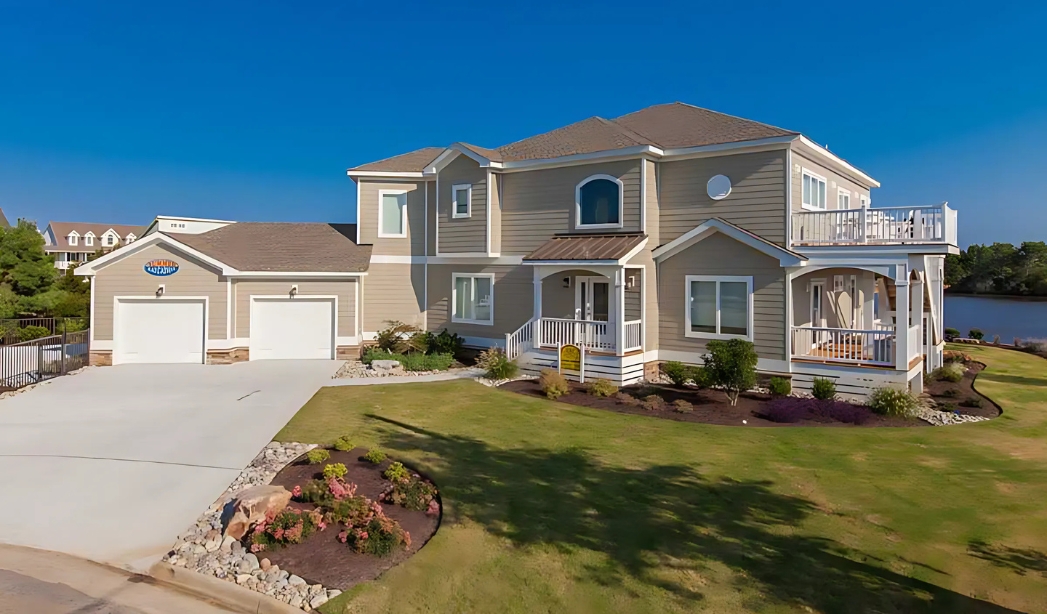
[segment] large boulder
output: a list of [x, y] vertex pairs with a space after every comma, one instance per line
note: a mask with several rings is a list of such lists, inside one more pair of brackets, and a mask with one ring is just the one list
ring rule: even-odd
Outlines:
[[263, 520], [267, 514], [280, 512], [290, 503], [291, 493], [282, 486], [258, 485], [241, 491], [226, 507], [227, 513], [222, 515], [229, 518], [225, 525], [223, 535], [240, 540], [253, 525]]

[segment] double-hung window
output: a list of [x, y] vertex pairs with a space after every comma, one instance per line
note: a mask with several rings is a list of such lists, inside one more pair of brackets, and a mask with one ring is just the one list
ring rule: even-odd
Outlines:
[[68, 244], [71, 246], [77, 246], [78, 244], [79, 235], [75, 233], [71, 233], [71, 234], [67, 236]]
[[467, 218], [471, 216], [471, 184], [456, 184], [452, 186], [452, 218]]
[[489, 325], [493, 325], [493, 292], [494, 278], [493, 274], [465, 274], [453, 273], [452, 303], [453, 303], [452, 321], [456, 322]]
[[753, 291], [753, 278], [746, 276], [719, 276], [687, 275], [686, 280], [686, 336], [718, 339], [739, 338], [751, 340], [753, 333], [752, 301]]
[[802, 171], [802, 204], [804, 208], [822, 210], [826, 209], [826, 202], [827, 188], [825, 179], [806, 170]]
[[850, 191], [839, 187], [838, 192], [838, 198], [837, 209], [845, 210], [846, 209], [850, 209], [851, 197]]
[[378, 236], [385, 238], [399, 238], [406, 237], [407, 213], [407, 193], [402, 191], [379, 190], [379, 223]]

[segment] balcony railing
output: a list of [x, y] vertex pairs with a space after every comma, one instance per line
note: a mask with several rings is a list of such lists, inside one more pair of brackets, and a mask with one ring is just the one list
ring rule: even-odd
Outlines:
[[819, 361], [884, 366], [894, 366], [895, 360], [896, 335], [894, 329], [862, 330], [813, 327], [792, 327], [792, 349], [794, 357]]
[[808, 246], [866, 244], [909, 244], [936, 243], [957, 245], [957, 211], [944, 204], [934, 206], [920, 207], [868, 208], [802, 212], [793, 214], [791, 236], [793, 245]]
[[582, 346], [589, 350], [618, 354], [642, 349], [642, 319], [624, 322], [624, 337], [621, 344], [617, 343], [616, 336], [617, 325], [614, 321], [579, 320], [560, 318], [540, 318], [528, 322], [515, 331], [505, 335], [505, 351], [509, 358], [513, 359], [536, 347], [556, 348], [561, 345], [570, 344]]

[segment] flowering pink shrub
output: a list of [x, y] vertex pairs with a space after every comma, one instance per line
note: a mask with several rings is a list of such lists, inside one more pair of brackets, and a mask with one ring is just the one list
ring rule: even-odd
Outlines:
[[354, 497], [357, 489], [356, 484], [344, 482], [341, 478], [333, 477], [327, 480], [328, 491], [335, 500], [339, 500]]
[[251, 552], [259, 552], [277, 546], [299, 543], [316, 529], [317, 523], [317, 515], [312, 512], [303, 512], [299, 510], [289, 508], [274, 514], [267, 514], [266, 518], [255, 526], [251, 534]]
[[380, 500], [401, 506], [409, 510], [418, 511], [427, 510], [434, 501], [438, 491], [431, 483], [416, 476], [413, 476], [406, 480], [392, 483], [380, 496]]
[[431, 499], [426, 510], [426, 515], [435, 516], [439, 514], [440, 510], [439, 504], [435, 499]]
[[300, 485], [295, 485], [292, 490], [291, 493], [293, 498], [296, 499], [300, 498], [302, 494], [302, 489]]

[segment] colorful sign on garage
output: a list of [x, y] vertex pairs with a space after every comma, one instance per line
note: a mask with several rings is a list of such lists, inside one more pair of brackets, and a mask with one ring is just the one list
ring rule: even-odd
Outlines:
[[144, 269], [148, 274], [156, 276], [170, 276], [179, 270], [179, 264], [173, 260], [165, 259], [155, 259], [148, 262], [144, 265]]

